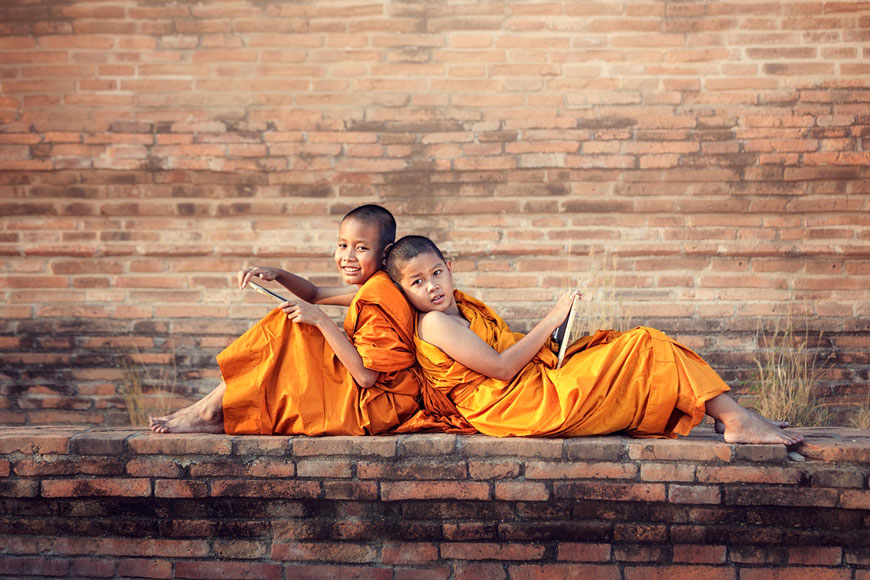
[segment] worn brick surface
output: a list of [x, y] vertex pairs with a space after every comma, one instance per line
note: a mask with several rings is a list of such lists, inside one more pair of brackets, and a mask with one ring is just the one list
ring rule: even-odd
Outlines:
[[[44, 427], [0, 427], [0, 438], [14, 434], [27, 445], [10, 445], [0, 460], [9, 470], [0, 479], [0, 577], [189, 578], [432, 578], [573, 578], [580, 572], [606, 578], [782, 577], [859, 578], [870, 570], [865, 553], [870, 500], [868, 464], [838, 460], [783, 461], [779, 454], [740, 453], [741, 446], [726, 444], [710, 430], [660, 445], [619, 436], [608, 437], [608, 447], [627, 451], [621, 462], [601, 458], [601, 439], [514, 440], [469, 436], [411, 435], [337, 439], [334, 446], [321, 443], [329, 438], [279, 437], [245, 446], [246, 436], [199, 435], [184, 445], [182, 435], [135, 434], [120, 450], [115, 446], [131, 435], [123, 429], [97, 428], [55, 433]], [[825, 457], [845, 439], [870, 447], [870, 435], [847, 429], [804, 429], [807, 440]], [[700, 458], [703, 444], [711, 444], [716, 452]], [[89, 442], [84, 446], [68, 445], [72, 438]], [[569, 445], [572, 453], [553, 454]]]

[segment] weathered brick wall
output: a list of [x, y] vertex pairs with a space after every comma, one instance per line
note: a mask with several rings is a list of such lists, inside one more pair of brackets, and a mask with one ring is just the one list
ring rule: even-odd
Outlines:
[[737, 388], [752, 369], [756, 327], [790, 311], [807, 314], [811, 337], [823, 330], [819, 354], [830, 358], [819, 394], [836, 407], [866, 402], [870, 370], [870, 152], [870, 3], [781, 1], [479, 2], [234, 0], [226, 2], [7, 0], [0, 5], [0, 388], [0, 422], [79, 422], [117, 424], [127, 420], [118, 386], [127, 381], [118, 361], [138, 348], [146, 386], [177, 379], [179, 396], [191, 396], [215, 384], [215, 353], [264, 313], [265, 301], [232, 290], [235, 271], [252, 263], [278, 264], [323, 282], [336, 281], [329, 257], [339, 215], [360, 202], [380, 202], [396, 212], [402, 233], [429, 233], [457, 260], [458, 285], [487, 300], [523, 331], [564, 287], [614, 286], [624, 315], [669, 332], [699, 351]]
[[618, 580], [662, 578], [866, 580], [870, 574], [870, 437], [866, 431], [807, 430], [806, 462], [787, 461], [783, 446], [726, 445], [710, 432], [681, 440], [634, 440], [621, 437], [559, 439], [497, 439], [481, 436], [429, 435], [327, 438], [202, 435], [157, 435], [146, 431], [12, 427], [0, 429], [0, 577], [203, 578], [422, 580], [542, 580], [585, 577]]

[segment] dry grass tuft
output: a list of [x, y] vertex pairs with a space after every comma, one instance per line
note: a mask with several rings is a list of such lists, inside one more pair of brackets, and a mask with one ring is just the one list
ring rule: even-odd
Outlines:
[[572, 336], [577, 337], [590, 335], [599, 330], [614, 330], [623, 331], [631, 329], [631, 318], [623, 315], [622, 301], [616, 286], [616, 260], [614, 256], [603, 256], [598, 260], [591, 250], [589, 255], [593, 273], [589, 281], [580, 286], [583, 293], [583, 298], [572, 328]]
[[808, 331], [804, 331], [803, 337], [795, 333], [793, 320], [790, 313], [782, 320], [777, 320], [770, 336], [760, 328], [756, 337], [759, 349], [758, 355], [755, 360], [757, 367], [751, 381], [751, 391], [754, 395], [754, 405], [757, 412], [770, 419], [787, 421], [793, 426], [821, 426], [830, 424], [831, 415], [827, 408], [821, 405], [813, 393], [813, 388], [820, 375], [820, 369], [817, 365], [817, 355], [808, 351]]
[[[117, 389], [124, 399], [131, 426], [147, 426], [151, 415], [161, 416], [169, 413], [171, 402], [175, 394], [176, 388], [177, 371], [173, 358], [171, 368], [162, 368], [155, 379], [148, 381], [148, 369], [138, 348], [134, 347], [133, 353], [117, 353], [124, 379]], [[153, 390], [153, 394], [145, 395], [147, 390]]]
[[851, 418], [850, 422], [850, 426], [860, 429], [870, 430], [870, 394], [868, 394], [867, 401], [865, 404], [858, 408]]

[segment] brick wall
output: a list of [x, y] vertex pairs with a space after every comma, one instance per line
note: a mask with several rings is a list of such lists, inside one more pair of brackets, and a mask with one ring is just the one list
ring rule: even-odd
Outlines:
[[412, 580], [541, 580], [584, 577], [623, 580], [659, 578], [866, 580], [870, 574], [867, 534], [870, 527], [870, 435], [865, 431], [806, 430], [805, 462], [787, 461], [784, 446], [723, 444], [710, 432], [679, 440], [634, 440], [621, 437], [498, 440], [482, 436], [429, 435], [325, 438], [194, 435], [157, 435], [147, 431], [0, 427], [0, 577], [205, 578]]
[[337, 281], [329, 257], [339, 215], [361, 202], [380, 202], [395, 211], [402, 233], [429, 233], [456, 259], [459, 286], [487, 300], [522, 331], [568, 286], [614, 288], [621, 312], [634, 323], [660, 327], [699, 351], [738, 389], [753, 367], [756, 328], [793, 311], [806, 326], [826, 370], [818, 393], [837, 409], [867, 402], [870, 367], [870, 3], [781, 1], [482, 2], [233, 0], [228, 2], [6, 0], [0, 11], [0, 423], [78, 422], [116, 424], [127, 421], [119, 386], [130, 381], [121, 361], [133, 361], [147, 391], [175, 381], [178, 397], [196, 396], [216, 383], [215, 353], [266, 311], [266, 301], [232, 290], [234, 273], [247, 264], [278, 264], [325, 283]]

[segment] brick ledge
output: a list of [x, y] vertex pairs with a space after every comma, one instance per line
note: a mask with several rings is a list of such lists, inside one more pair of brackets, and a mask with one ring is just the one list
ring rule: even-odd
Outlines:
[[513, 439], [435, 434], [370, 437], [273, 437], [210, 435], [159, 435], [143, 429], [52, 427], [0, 427], [0, 577], [299, 578], [354, 578], [383, 580], [572, 578], [578, 575], [624, 580], [697, 576], [731, 579], [813, 577], [851, 580], [870, 579], [870, 431], [832, 428], [805, 429], [804, 461], [789, 460], [783, 446], [727, 445], [712, 431], [701, 429], [680, 440], [641, 440], [618, 436], [565, 439]]

